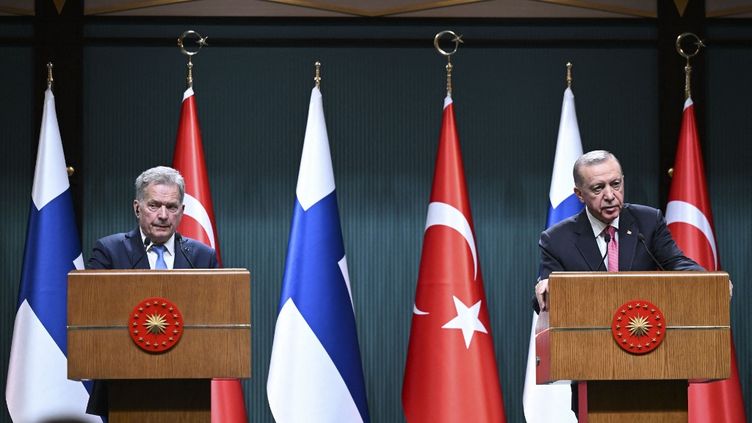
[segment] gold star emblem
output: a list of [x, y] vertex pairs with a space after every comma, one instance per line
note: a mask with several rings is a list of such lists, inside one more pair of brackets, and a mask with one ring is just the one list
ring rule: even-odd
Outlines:
[[156, 314], [147, 315], [144, 325], [146, 328], [148, 333], [155, 334], [164, 334], [165, 330], [168, 325], [167, 321], [164, 315]]
[[646, 336], [652, 326], [649, 323], [648, 318], [638, 315], [631, 318], [627, 326], [632, 336]]

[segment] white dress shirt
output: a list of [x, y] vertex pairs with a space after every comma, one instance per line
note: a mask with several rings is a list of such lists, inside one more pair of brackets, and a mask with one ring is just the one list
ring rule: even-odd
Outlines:
[[[164, 244], [166, 250], [163, 255], [163, 257], [168, 269], [174, 269], [175, 253], [175, 233]], [[155, 269], [157, 259], [158, 255], [151, 247], [156, 244], [150, 242], [146, 247], [147, 256], [149, 263], [150, 269]], [[146, 243], [146, 236], [140, 228], [142, 243]]]

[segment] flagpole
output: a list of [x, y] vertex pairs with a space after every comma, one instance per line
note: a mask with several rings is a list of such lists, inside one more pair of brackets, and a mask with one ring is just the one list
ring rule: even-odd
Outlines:
[[[214, 248], [219, 266], [222, 267], [222, 262], [210, 188], [199, 123], [195, 95], [193, 88], [192, 57], [199, 53], [202, 47], [208, 46], [207, 38], [192, 30], [187, 30], [178, 37], [177, 44], [182, 54], [187, 57], [187, 66], [186, 87], [184, 91], [173, 162], [173, 167], [179, 171], [185, 179], [185, 207], [184, 216], [178, 228], [178, 232]], [[211, 382], [211, 422], [242, 423], [248, 420], [244, 402], [245, 398], [240, 380], [215, 378]], [[186, 45], [188, 38], [196, 43], [189, 49]]]
[[101, 422], [100, 417], [85, 414], [89, 394], [81, 381], [74, 381], [67, 378], [66, 300], [67, 296], [67, 275], [69, 271], [84, 268], [70, 184], [68, 176], [72, 171], [66, 164], [52, 87], [53, 82], [52, 63], [47, 63], [47, 88], [45, 92], [30, 202], [30, 209], [23, 258], [23, 263], [9, 356], [5, 395], [9, 415], [12, 421], [51, 421], [63, 416], [71, 420], [86, 422]]
[[[53, 71], [54, 65], [51, 61], [46, 64], [47, 70], [47, 89], [52, 92], [54, 82]], [[73, 176], [75, 169], [71, 166], [66, 166], [66, 173], [69, 178]]]
[[[685, 99], [674, 168], [670, 170], [672, 178], [666, 209], [666, 223], [679, 248], [690, 258], [709, 271], [720, 271], [720, 265], [709, 194], [707, 187], [704, 167], [690, 87], [690, 59], [697, 55], [704, 44], [694, 33], [683, 33], [676, 38], [676, 51], [687, 60], [685, 68]], [[690, 383], [687, 396], [688, 406], [688, 423], [702, 423], [710, 421], [721, 423], [746, 422], [744, 399], [741, 387], [732, 330], [729, 332], [730, 354], [730, 366], [728, 379], [704, 383]], [[681, 46], [683, 39], [694, 38], [695, 51], [688, 53]]]
[[[410, 423], [452, 423], [460, 421], [472, 421], [505, 423], [506, 419], [490, 322], [490, 317], [477, 250], [477, 246], [452, 98], [451, 72], [452, 68], [450, 56], [457, 51], [461, 37], [451, 31], [443, 31], [435, 35], [434, 45], [439, 54], [447, 57], [447, 94], [444, 100], [441, 126], [434, 170], [434, 175], [426, 221], [403, 381], [402, 402], [406, 421]], [[441, 36], [449, 34], [455, 49], [447, 51], [439, 46]], [[447, 230], [455, 232], [458, 236], [447, 236]]]
[[350, 281], [338, 209], [333, 167], [320, 87], [321, 79], [320, 62], [316, 61], [315, 66], [315, 85], [312, 89], [297, 181], [278, 311], [274, 332], [266, 389], [269, 408], [276, 422], [289, 423], [370, 422]]

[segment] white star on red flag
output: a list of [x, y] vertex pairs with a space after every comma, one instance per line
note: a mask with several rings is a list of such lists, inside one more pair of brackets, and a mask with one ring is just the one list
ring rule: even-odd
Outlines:
[[484, 325], [479, 319], [480, 306], [482, 301], [479, 301], [470, 307], [468, 307], [459, 299], [455, 295], [453, 297], [455, 308], [457, 312], [457, 316], [442, 326], [443, 329], [461, 329], [467, 350], [469, 349], [474, 333], [476, 332], [488, 333]]

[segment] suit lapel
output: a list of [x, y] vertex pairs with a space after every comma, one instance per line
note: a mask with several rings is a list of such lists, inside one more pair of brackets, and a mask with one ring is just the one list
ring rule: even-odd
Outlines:
[[189, 261], [187, 257], [190, 253], [190, 247], [186, 245], [180, 234], [176, 233], [174, 246], [175, 250], [175, 259], [173, 267], [175, 269], [189, 269], [193, 267]]
[[145, 247], [142, 242], [138, 228], [127, 234], [124, 240], [126, 252], [127, 252], [131, 265], [133, 269], [148, 269], [150, 268], [148, 260], [146, 257]]
[[625, 205], [620, 215], [619, 230], [619, 271], [627, 271], [632, 269], [638, 240], [639, 229], [636, 225], [636, 221], [631, 213], [628, 205]]
[[590, 223], [585, 211], [584, 209], [577, 217], [577, 237], [576, 246], [591, 271], [598, 270], [601, 257]]

